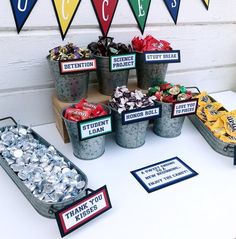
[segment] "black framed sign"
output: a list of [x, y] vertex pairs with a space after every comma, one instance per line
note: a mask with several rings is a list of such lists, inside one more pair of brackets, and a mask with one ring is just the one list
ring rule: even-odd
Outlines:
[[136, 109], [127, 111], [123, 111], [121, 115], [122, 119], [122, 125], [130, 124], [132, 123], [139, 122], [143, 121], [157, 118], [161, 117], [161, 105], [155, 105], [155, 106], [143, 108]]
[[99, 216], [105, 212], [112, 208], [112, 207], [106, 185], [93, 192], [81, 199], [68, 206], [63, 209], [56, 212], [56, 218], [62, 238], [92, 220]]
[[199, 174], [192, 169], [190, 167], [177, 157], [174, 157], [161, 162], [144, 167], [133, 171], [131, 171], [131, 173], [148, 193], [158, 190], [171, 185], [177, 183], [195, 176]]
[[179, 117], [194, 114], [196, 114], [197, 109], [198, 105], [198, 99], [193, 99], [189, 100], [177, 102], [174, 102], [173, 105], [171, 118]]
[[180, 63], [181, 61], [180, 50], [174, 50], [170, 51], [158, 51], [144, 52], [144, 54], [145, 62], [149, 64], [162, 63]]
[[63, 60], [59, 61], [59, 67], [61, 76], [62, 75], [67, 74], [71, 74], [88, 71], [95, 71], [97, 67], [96, 60], [97, 59], [79, 59], [77, 60]]
[[81, 141], [83, 140], [92, 138], [107, 134], [111, 133], [112, 131], [112, 118], [110, 114], [109, 115], [101, 116], [96, 118], [85, 120], [78, 122], [78, 125], [79, 137]]
[[115, 55], [110, 56], [110, 62], [109, 67], [110, 65], [110, 71], [117, 71], [124, 70], [135, 69], [136, 67], [136, 53], [131, 53], [133, 54], [129, 54]]

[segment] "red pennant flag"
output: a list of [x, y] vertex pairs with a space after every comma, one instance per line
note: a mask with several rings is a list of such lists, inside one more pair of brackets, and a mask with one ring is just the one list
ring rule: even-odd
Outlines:
[[109, 29], [113, 19], [114, 15], [118, 2], [118, 0], [91, 0], [93, 5], [94, 10], [95, 12], [100, 26], [103, 36], [107, 36]]

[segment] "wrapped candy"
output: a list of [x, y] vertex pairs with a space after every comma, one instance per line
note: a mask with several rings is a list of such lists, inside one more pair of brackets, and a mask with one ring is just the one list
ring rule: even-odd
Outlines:
[[197, 111], [197, 115], [211, 131], [214, 135], [222, 141], [226, 143], [236, 143], [236, 110], [229, 112], [225, 111], [227, 110], [222, 110], [222, 104], [218, 102], [212, 102], [212, 101], [208, 95], [207, 92], [201, 92], [200, 94], [194, 97], [194, 98], [198, 98], [199, 102], [198, 108]]
[[187, 89], [183, 86], [178, 85], [174, 85], [170, 83], [164, 83], [158, 86], [150, 87], [148, 90], [148, 95], [151, 96], [155, 96], [157, 101], [165, 102], [167, 103], [171, 103], [179, 101], [187, 100], [192, 98], [192, 95], [191, 91], [187, 91]]
[[156, 98], [152, 96], [147, 96], [147, 95], [138, 90], [131, 91], [125, 86], [120, 86], [122, 87], [117, 87], [114, 91], [112, 98], [109, 102], [109, 104], [112, 108], [117, 110], [120, 113], [124, 112], [123, 111], [141, 108], [143, 108], [154, 105], [154, 101], [152, 101]]
[[79, 121], [86, 120], [91, 118], [95, 118], [101, 116], [107, 115], [107, 113], [104, 109], [102, 105], [99, 104], [97, 105], [89, 103], [88, 103], [86, 99], [82, 99], [80, 102], [74, 105], [72, 106], [74, 107], [70, 107], [65, 110], [64, 117], [69, 120], [77, 122]]
[[68, 43], [67, 45], [63, 46], [59, 46], [54, 48], [49, 51], [49, 55], [51, 60], [59, 61], [60, 60], [67, 60], [89, 58], [91, 57], [91, 54], [89, 50], [88, 49], [80, 48], [76, 46], [72, 43]]
[[88, 45], [88, 49], [90, 49], [93, 55], [102, 56], [108, 56], [122, 54], [126, 54], [132, 51], [131, 46], [126, 46], [125, 44], [121, 43], [117, 43], [113, 42], [114, 38], [110, 37], [102, 37], [100, 36], [98, 41], [97, 42], [93, 42]]
[[139, 37], [134, 37], [132, 40], [132, 46], [134, 51], [138, 52], [155, 51], [171, 51], [172, 49], [169, 42], [162, 40], [158, 40], [152, 36], [150, 34], [143, 39]]

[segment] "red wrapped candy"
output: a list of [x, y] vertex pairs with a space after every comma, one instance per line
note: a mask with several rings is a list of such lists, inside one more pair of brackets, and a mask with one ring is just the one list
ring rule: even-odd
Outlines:
[[76, 104], [72, 107], [67, 108], [65, 112], [64, 117], [72, 121], [80, 121], [105, 115], [107, 115], [107, 113], [104, 109], [102, 105], [99, 104], [97, 105], [89, 103], [88, 103], [86, 99], [82, 99], [79, 103]]
[[134, 50], [138, 52], [153, 51], [168, 51], [172, 50], [170, 43], [164, 40], [158, 40], [152, 36], [150, 34], [143, 39], [138, 37], [134, 37], [132, 41], [132, 46]]

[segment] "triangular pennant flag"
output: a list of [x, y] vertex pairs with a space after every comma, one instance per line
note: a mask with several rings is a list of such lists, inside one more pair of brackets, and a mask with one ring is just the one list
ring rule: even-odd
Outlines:
[[166, 6], [172, 18], [176, 25], [177, 22], [179, 10], [180, 5], [181, 1], [182, 0], [164, 0]]
[[207, 10], [209, 9], [210, 0], [202, 0]]
[[81, 1], [82, 0], [52, 0], [52, 1], [57, 19], [58, 23], [63, 41], [71, 24], [78, 8]]
[[114, 15], [118, 2], [118, 0], [91, 0], [92, 2], [93, 7], [99, 23], [103, 36], [107, 36], [111, 24], [113, 19]]
[[129, 4], [131, 8], [135, 18], [138, 24], [140, 30], [143, 35], [145, 28], [150, 6], [151, 0], [128, 0]]
[[31, 12], [35, 5], [37, 1], [38, 0], [10, 0], [11, 5], [14, 17], [17, 30], [18, 34], [20, 32], [26, 21]]

